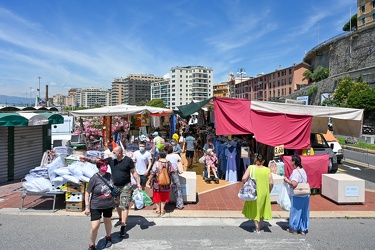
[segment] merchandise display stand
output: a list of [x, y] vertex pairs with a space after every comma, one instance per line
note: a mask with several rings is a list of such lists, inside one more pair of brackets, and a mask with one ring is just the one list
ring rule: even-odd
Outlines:
[[25, 190], [22, 193], [22, 198], [20, 207], [20, 211], [43, 211], [45, 210], [29, 209], [25, 209], [23, 208], [25, 196], [34, 196], [49, 197], [53, 197], [53, 201], [52, 210], [48, 210], [48, 211], [53, 212], [55, 212], [56, 196], [60, 194], [65, 194], [65, 191], [46, 192], [29, 192]]

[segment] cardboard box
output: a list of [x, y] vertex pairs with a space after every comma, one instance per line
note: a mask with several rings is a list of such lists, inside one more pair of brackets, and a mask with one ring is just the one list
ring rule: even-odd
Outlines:
[[69, 212], [81, 212], [85, 210], [85, 202], [83, 201], [81, 202], [66, 202], [66, 211]]
[[80, 182], [79, 184], [71, 182], [67, 182], [67, 192], [84, 193], [86, 189], [85, 188], [85, 184], [84, 182]]
[[80, 202], [84, 201], [84, 194], [82, 193], [76, 193], [70, 192], [66, 192], [65, 195], [65, 201], [68, 202]]
[[52, 192], [59, 192], [64, 191], [63, 188], [64, 184], [65, 185], [65, 192], [66, 190], [66, 182], [64, 183], [64, 181], [51, 181], [51, 185], [50, 190]]

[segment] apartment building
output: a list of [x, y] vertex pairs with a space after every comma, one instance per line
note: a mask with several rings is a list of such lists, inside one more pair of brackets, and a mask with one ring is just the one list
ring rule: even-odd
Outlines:
[[361, 29], [371, 25], [375, 25], [375, 0], [357, 0], [357, 25], [358, 29]]
[[284, 96], [290, 95], [303, 86], [308, 84], [308, 80], [304, 79], [303, 73], [307, 70], [311, 68], [309, 64], [303, 62], [286, 68], [280, 68], [271, 73], [264, 74], [260, 74], [255, 77], [244, 80], [238, 84], [234, 77], [229, 83], [231, 92], [230, 93], [230, 97], [239, 98], [243, 98], [253, 100], [258, 100], [265, 101], [274, 100]]
[[112, 101], [111, 105], [126, 104], [135, 105], [141, 101], [147, 101], [151, 100], [151, 93], [150, 91], [152, 82], [157, 82], [165, 80], [162, 76], [156, 76], [149, 74], [128, 74], [126, 78], [115, 78], [112, 83], [111, 97]]
[[222, 83], [213, 85], [213, 96], [216, 97], [229, 97], [229, 89], [227, 81]]
[[58, 106], [64, 106], [66, 103], [66, 96], [65, 96], [61, 94], [55, 94], [57, 95], [53, 96], [53, 102], [52, 100], [53, 105]]
[[77, 89], [76, 94], [76, 103], [78, 107], [85, 107], [90, 108], [88, 107], [103, 106], [109, 106], [110, 104], [111, 89], [97, 88], [83, 88], [81, 89]]
[[161, 95], [164, 102], [170, 109], [175, 109], [179, 106], [186, 105], [193, 101], [199, 102], [207, 99], [213, 96], [213, 70], [210, 68], [202, 66], [178, 66], [176, 67], [172, 67], [169, 72], [170, 78], [165, 80], [153, 83], [151, 90], [152, 94], [151, 95], [153, 99], [158, 99]]

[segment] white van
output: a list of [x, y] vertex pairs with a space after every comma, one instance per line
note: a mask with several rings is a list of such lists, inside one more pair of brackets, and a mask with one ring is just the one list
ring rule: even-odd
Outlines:
[[337, 158], [337, 161], [340, 165], [342, 158], [343, 160], [343, 150], [340, 144], [338, 143], [340, 142], [332, 141], [331, 142], [327, 142], [333, 150], [333, 151], [335, 154]]

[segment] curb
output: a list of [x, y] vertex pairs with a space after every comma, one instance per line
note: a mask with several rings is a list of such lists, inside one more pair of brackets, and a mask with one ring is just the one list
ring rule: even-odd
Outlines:
[[[167, 212], [163, 218], [245, 218], [240, 211], [225, 211], [203, 210], [176, 210], [172, 212]], [[375, 211], [310, 211], [310, 218], [375, 218]], [[50, 215], [57, 216], [76, 216], [87, 217], [83, 212], [67, 212], [64, 210], [59, 210], [55, 212], [49, 211], [39, 211], [33, 210], [25, 211], [21, 211], [17, 208], [5, 208], [0, 210], [0, 214], [11, 215], [27, 216], [32, 215], [42, 215], [46, 216]], [[130, 211], [129, 216], [130, 217], [159, 218], [159, 216], [154, 213], [153, 214], [153, 210], [137, 210], [135, 211]], [[289, 211], [272, 211], [272, 215], [273, 219], [285, 219], [289, 218]]]

